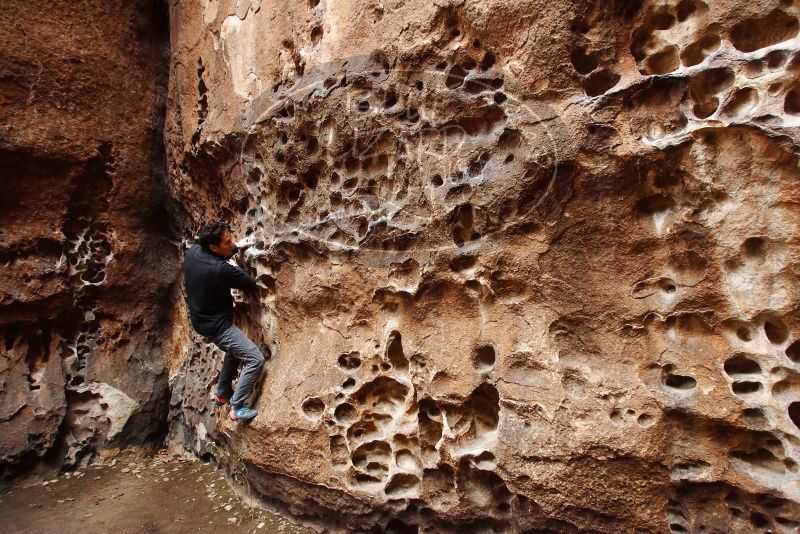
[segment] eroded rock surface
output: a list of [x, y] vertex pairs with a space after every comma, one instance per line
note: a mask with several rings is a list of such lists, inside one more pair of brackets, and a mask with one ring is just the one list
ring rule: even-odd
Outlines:
[[202, 1], [171, 4], [171, 63], [166, 135], [170, 183], [188, 239], [199, 220], [220, 216], [259, 241], [253, 253], [238, 260], [260, 281], [259, 298], [239, 301], [237, 322], [274, 357], [253, 401], [262, 415], [238, 428], [208, 404], [222, 354], [190, 331], [181, 299], [168, 297], [178, 262], [169, 196], [162, 188], [161, 121], [166, 90], [166, 17], [158, 2], [34, 6], [17, 2], [3, 3], [0, 96], [1, 242], [0, 475], [13, 476], [41, 461], [52, 466], [84, 464], [100, 448], [155, 439], [166, 416], [169, 372], [171, 439], [204, 455], [214, 455], [258, 493], [332, 525], [391, 532], [794, 531], [800, 526], [800, 343], [797, 288], [798, 216], [797, 124], [800, 113], [798, 10], [793, 1], [721, 2], [442, 2]]
[[87, 462], [99, 448], [147, 441], [163, 433], [168, 392], [159, 331], [165, 324], [165, 295], [175, 276], [178, 261], [168, 197], [164, 185], [164, 155], [161, 137], [168, 70], [167, 6], [152, 1], [83, 3], [7, 1], [0, 6], [0, 142], [0, 478], [4, 479], [36, 466], [71, 466]]
[[180, 303], [174, 309], [170, 350], [172, 439], [245, 468], [253, 489], [302, 513], [361, 530], [515, 532], [650, 532], [795, 531], [800, 525], [800, 318], [798, 314], [798, 122], [800, 114], [798, 8], [793, 1], [432, 2], [417, 0], [375, 2], [206, 0], [172, 4], [172, 56], [167, 134], [171, 183], [185, 218], [187, 241], [195, 224], [208, 217], [223, 217], [258, 240], [257, 251], [239, 260], [260, 281], [260, 296], [239, 306], [238, 322], [274, 356], [254, 401], [261, 414], [251, 425], [235, 427], [207, 403], [222, 355], [190, 332]]

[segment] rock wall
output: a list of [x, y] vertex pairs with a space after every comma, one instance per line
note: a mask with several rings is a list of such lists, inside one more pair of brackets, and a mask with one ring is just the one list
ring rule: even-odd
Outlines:
[[238, 261], [260, 281], [258, 299], [240, 299], [237, 321], [274, 356], [253, 401], [261, 413], [251, 424], [235, 426], [207, 402], [222, 355], [189, 330], [180, 299], [174, 309], [169, 361], [172, 383], [171, 438], [203, 454], [212, 454], [246, 477], [254, 490], [294, 511], [362, 531], [417, 532], [704, 532], [795, 531], [800, 525], [800, 379], [798, 126], [800, 119], [799, 7], [792, 1], [459, 1], [205, 0], [171, 3], [172, 57], [166, 137], [171, 185], [186, 224], [185, 241], [201, 219], [220, 216], [259, 241], [255, 252]]
[[100, 2], [28, 2], [11, 0], [0, 3], [0, 224], [0, 441], [0, 478], [5, 479], [32, 469], [75, 465], [89, 460], [99, 449], [151, 441], [165, 431], [168, 384], [160, 347], [170, 287], [177, 271], [176, 227], [165, 183], [165, 156], [162, 139], [168, 71], [168, 6], [152, 0]]

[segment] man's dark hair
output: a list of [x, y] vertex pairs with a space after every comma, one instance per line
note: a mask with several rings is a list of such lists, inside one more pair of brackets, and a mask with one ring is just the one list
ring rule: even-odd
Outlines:
[[231, 232], [230, 226], [224, 222], [215, 220], [203, 224], [198, 233], [197, 241], [203, 249], [210, 251], [210, 246], [213, 245], [220, 245], [219, 244], [225, 231]]

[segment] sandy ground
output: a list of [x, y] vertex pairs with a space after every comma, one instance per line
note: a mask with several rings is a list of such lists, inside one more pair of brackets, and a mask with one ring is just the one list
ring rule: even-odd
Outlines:
[[7, 534], [15, 533], [146, 534], [186, 533], [195, 532], [313, 534], [315, 530], [296, 524], [287, 517], [245, 505], [229, 486], [220, 470], [195, 459], [169, 457], [163, 453], [156, 457], [134, 462], [117, 462], [112, 466], [93, 466], [49, 480], [12, 488], [0, 494], [0, 531]]

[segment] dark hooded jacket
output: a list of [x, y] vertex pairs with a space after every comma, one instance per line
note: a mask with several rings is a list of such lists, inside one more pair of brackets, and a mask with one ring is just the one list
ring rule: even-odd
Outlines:
[[[212, 338], [233, 325], [233, 300], [230, 289], [234, 288], [248, 292], [254, 292], [257, 287], [255, 280], [243, 270], [228, 263], [227, 259], [216, 255], [195, 243], [187, 253], [184, 262], [184, 285], [192, 326], [200, 335]], [[238, 251], [238, 247], [234, 246], [234, 254]]]

